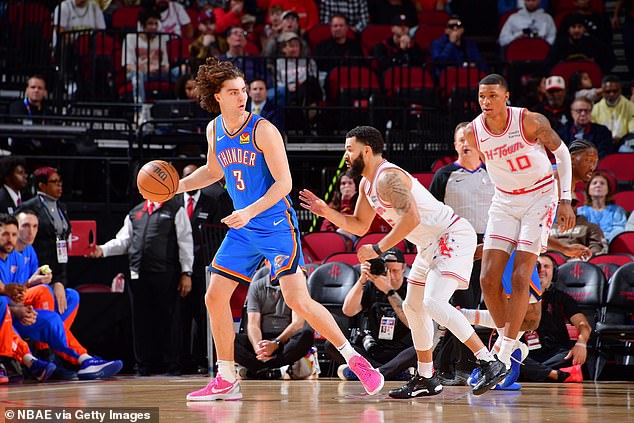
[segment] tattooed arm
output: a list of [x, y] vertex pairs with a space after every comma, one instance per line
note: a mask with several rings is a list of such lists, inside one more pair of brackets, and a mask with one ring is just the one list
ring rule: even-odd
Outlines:
[[389, 302], [393, 309], [396, 313], [399, 319], [403, 324], [409, 328], [409, 325], [405, 314], [403, 310], [403, 300], [397, 292], [392, 295], [387, 297]]

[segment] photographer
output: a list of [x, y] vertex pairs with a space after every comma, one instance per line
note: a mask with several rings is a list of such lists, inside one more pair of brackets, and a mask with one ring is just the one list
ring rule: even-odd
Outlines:
[[[386, 380], [409, 380], [410, 376], [407, 372], [409, 367], [416, 367], [416, 353], [413, 347], [411, 335], [402, 305], [407, 291], [404, 275], [405, 262], [403, 254], [398, 248], [389, 248], [381, 257], [361, 264], [361, 275], [344, 300], [343, 313], [351, 317], [363, 311], [362, 330], [352, 335], [350, 342], [354, 348], [382, 373]], [[331, 359], [340, 364], [337, 375], [344, 380], [356, 380], [354, 373], [347, 367], [342, 357], [333, 345], [326, 343], [326, 352]]]

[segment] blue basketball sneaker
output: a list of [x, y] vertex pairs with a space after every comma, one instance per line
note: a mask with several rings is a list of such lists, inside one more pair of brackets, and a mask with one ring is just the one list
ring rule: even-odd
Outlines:
[[108, 361], [95, 356], [85, 360], [81, 363], [79, 371], [77, 373], [80, 380], [104, 379], [109, 378], [117, 374], [122, 369], [123, 365], [120, 360]]
[[514, 383], [518, 380], [520, 373], [520, 367], [521, 363], [525, 360], [528, 355], [529, 351], [527, 345], [519, 341], [519, 347], [515, 349], [511, 355], [511, 367], [507, 376], [501, 383], [497, 385], [494, 389], [499, 390], [517, 390], [521, 389], [521, 385]]
[[29, 369], [31, 374], [38, 382], [42, 382], [50, 378], [56, 369], [56, 365], [53, 363], [45, 361], [39, 359], [35, 359], [32, 363]]

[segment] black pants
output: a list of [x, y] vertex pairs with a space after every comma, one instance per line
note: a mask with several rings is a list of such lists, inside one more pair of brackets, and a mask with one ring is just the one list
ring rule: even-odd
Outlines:
[[520, 375], [524, 380], [540, 382], [549, 380], [548, 377], [551, 371], [570, 366], [572, 365], [572, 359], [565, 360], [565, 356], [569, 353], [569, 349], [560, 349], [552, 352], [552, 353], [535, 357], [530, 355], [525, 360], [522, 366], [520, 366]]
[[192, 291], [185, 297], [180, 299], [181, 325], [180, 333], [182, 338], [180, 356], [183, 371], [196, 370], [197, 366], [208, 368], [207, 351], [207, 314], [204, 299], [206, 288], [206, 283], [204, 269], [195, 265], [193, 269], [198, 269], [192, 275]]
[[170, 272], [160, 273], [140, 272], [139, 278], [130, 282], [132, 297], [133, 335], [135, 358], [140, 369], [153, 369], [154, 371], [177, 370], [179, 363], [180, 328], [179, 319], [179, 295], [177, 290], [179, 275], [178, 269]]
[[[370, 364], [381, 372], [386, 380], [397, 380], [398, 376], [410, 367], [416, 367], [417, 363], [416, 352], [413, 346], [401, 349], [382, 348], [381, 346], [374, 349], [372, 354], [368, 353], [361, 345], [352, 344], [352, 347], [360, 354], [370, 362]], [[329, 358], [339, 365], [344, 364], [345, 360], [334, 345], [327, 340], [324, 345], [325, 351]]]
[[[314, 340], [314, 331], [311, 329], [302, 329], [287, 340], [287, 342], [280, 346], [274, 357], [270, 360], [265, 362], [258, 360], [246, 333], [238, 333], [235, 338], [234, 347], [235, 361], [249, 370], [254, 373], [264, 369], [270, 369], [279, 368], [285, 365], [290, 365], [307, 354], [308, 350], [313, 346]], [[273, 339], [276, 337], [269, 334], [264, 334], [264, 339]]]

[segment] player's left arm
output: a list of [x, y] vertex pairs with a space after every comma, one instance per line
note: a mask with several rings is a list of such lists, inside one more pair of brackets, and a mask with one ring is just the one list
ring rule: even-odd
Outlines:
[[540, 142], [553, 153], [556, 158], [558, 175], [560, 182], [560, 203], [557, 213], [557, 217], [560, 230], [565, 231], [575, 227], [575, 215], [571, 205], [572, 175], [572, 164], [570, 154], [567, 148], [555, 131], [552, 128], [547, 118], [540, 114], [526, 111], [524, 115], [523, 122], [526, 138], [533, 142]]
[[254, 217], [267, 210], [281, 200], [290, 193], [292, 186], [292, 179], [284, 144], [282, 137], [277, 129], [268, 121], [262, 119], [257, 126], [254, 135], [254, 141], [263, 154], [269, 170], [275, 182], [271, 186], [262, 197], [244, 209], [236, 210], [229, 216], [221, 221], [232, 228], [238, 229], [244, 226]]
[[[395, 225], [387, 235], [376, 244], [381, 251], [385, 251], [395, 245], [406, 237], [420, 222], [420, 216], [417, 209], [415, 200], [411, 191], [411, 181], [402, 171], [395, 169], [387, 169], [380, 174], [377, 183], [377, 191], [379, 196], [382, 201], [391, 205], [401, 218], [399, 222]], [[360, 262], [377, 257], [377, 253], [372, 245], [364, 245], [359, 250], [357, 254]]]

